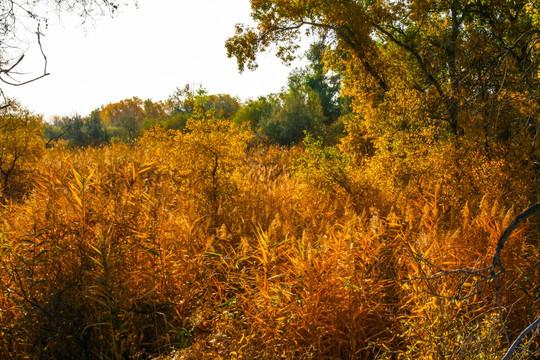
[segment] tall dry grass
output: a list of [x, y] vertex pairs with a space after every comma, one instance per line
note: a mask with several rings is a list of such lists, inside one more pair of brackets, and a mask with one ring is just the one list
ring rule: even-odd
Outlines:
[[[6, 202], [0, 210], [2, 222], [0, 268], [0, 358], [71, 359], [141, 359], [168, 356], [185, 359], [495, 359], [503, 353], [508, 341], [538, 313], [538, 227], [532, 222], [520, 228], [505, 247], [503, 261], [508, 270], [501, 278], [500, 306], [496, 306], [493, 284], [460, 272], [438, 277], [441, 269], [480, 269], [489, 265], [498, 237], [520, 209], [502, 207], [495, 193], [458, 206], [445, 204], [436, 191], [406, 201], [384, 198], [376, 191], [366, 191], [362, 197], [339, 185], [318, 184], [296, 175], [291, 166], [304, 154], [301, 148], [246, 148], [246, 133], [231, 125], [215, 124], [213, 134], [194, 126], [188, 134], [158, 131], [147, 134], [137, 146], [114, 145], [96, 149], [71, 150], [60, 147], [50, 150], [35, 170], [33, 190], [21, 201]], [[537, 341], [528, 341], [528, 351], [537, 351]]]

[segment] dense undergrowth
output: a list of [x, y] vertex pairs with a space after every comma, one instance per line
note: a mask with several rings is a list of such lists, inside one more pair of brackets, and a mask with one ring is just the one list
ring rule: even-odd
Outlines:
[[[190, 123], [185, 133], [155, 129], [146, 133], [135, 146], [116, 144], [100, 148], [70, 149], [59, 145], [48, 150], [32, 172], [18, 179], [34, 185], [23, 198], [6, 198], [0, 210], [2, 222], [0, 268], [0, 357], [47, 359], [143, 359], [168, 356], [183, 359], [499, 359], [512, 339], [537, 316], [539, 308], [538, 227], [532, 222], [518, 228], [505, 247], [502, 260], [508, 271], [502, 276], [498, 307], [493, 284], [467, 272], [436, 276], [443, 269], [480, 269], [490, 265], [499, 235], [527, 203], [502, 197], [499, 191], [451, 197], [448, 183], [406, 188], [392, 188], [367, 170], [362, 173], [352, 160], [334, 148], [323, 148], [308, 136], [305, 148], [247, 147], [250, 133], [229, 122], [204, 117]], [[525, 358], [539, 349], [536, 338], [526, 342], [520, 353]]]

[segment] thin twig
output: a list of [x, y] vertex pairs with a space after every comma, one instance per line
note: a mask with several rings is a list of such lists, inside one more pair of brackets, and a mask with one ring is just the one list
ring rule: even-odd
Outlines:
[[47, 72], [48, 61], [42, 46], [41, 40], [41, 36], [40, 23], [38, 26], [36, 33], [37, 38], [37, 42], [39, 46], [40, 51], [44, 60], [44, 65], [43, 74], [32, 79], [26, 81], [20, 82], [12, 82], [5, 79], [1, 77], [1, 74], [4, 74], [10, 77], [10, 73], [21, 63], [24, 58], [24, 54], [20, 56], [18, 60], [9, 68], [4, 70], [0, 70], [0, 81], [8, 85], [15, 86], [22, 86], [38, 80], [47, 76], [51, 74]]

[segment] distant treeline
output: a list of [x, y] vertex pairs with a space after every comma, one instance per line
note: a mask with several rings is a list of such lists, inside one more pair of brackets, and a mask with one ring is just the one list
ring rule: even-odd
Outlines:
[[64, 140], [75, 147], [98, 146], [114, 142], [132, 142], [141, 135], [142, 131], [150, 129], [158, 125], [166, 129], [184, 130], [188, 119], [197, 111], [209, 112], [217, 118], [229, 120], [237, 124], [249, 126], [259, 142], [282, 145], [291, 145], [301, 142], [307, 132], [322, 137], [329, 143], [334, 143], [343, 132], [343, 125], [339, 118], [349, 113], [347, 98], [340, 97], [340, 80], [337, 74], [326, 74], [323, 69], [321, 48], [320, 44], [314, 44], [306, 54], [310, 64], [303, 68], [297, 68], [290, 73], [287, 86], [279, 93], [271, 94], [242, 102], [237, 98], [227, 94], [210, 94], [203, 87], [195, 88], [188, 84], [175, 90], [167, 100], [155, 102], [149, 99], [145, 100], [135, 97], [106, 105], [94, 110], [87, 116], [75, 115], [71, 116], [55, 117], [51, 123], [45, 125], [45, 136], [49, 141]]

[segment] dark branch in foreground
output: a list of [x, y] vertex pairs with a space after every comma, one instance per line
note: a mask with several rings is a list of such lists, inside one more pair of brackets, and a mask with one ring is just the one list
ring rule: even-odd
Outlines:
[[511, 355], [524, 337], [537, 326], [540, 324], [540, 317], [539, 317], [521, 333], [512, 344], [502, 359], [503, 360], [509, 360]]
[[[505, 230], [498, 240], [491, 266], [480, 269], [462, 269], [446, 270], [434, 264], [421, 255], [415, 252], [411, 248], [411, 252], [418, 261], [426, 264], [437, 271], [434, 275], [413, 278], [409, 280], [434, 280], [456, 275], [462, 276], [461, 283], [458, 287], [454, 296], [434, 295], [457, 300], [465, 300], [471, 297], [482, 293], [482, 284], [493, 280], [495, 287], [495, 299], [502, 321], [502, 307], [499, 301], [500, 289], [499, 276], [505, 273], [506, 270], [501, 261], [500, 256], [505, 244], [510, 236], [523, 221], [540, 212], [540, 203], [537, 203], [524, 211], [517, 216]], [[508, 360], [523, 338], [531, 331], [540, 324], [540, 316], [521, 333], [508, 350], [502, 360]], [[468, 294], [462, 295], [467, 283], [470, 290]], [[468, 282], [472, 278], [476, 278], [476, 282]]]
[[49, 148], [51, 143], [60, 139], [71, 130], [72, 126], [70, 125], [66, 127], [59, 135], [51, 137], [46, 143], [44, 147]]
[[[505, 269], [500, 260], [500, 255], [505, 243], [511, 234], [523, 221], [537, 213], [540, 212], [540, 203], [537, 203], [518, 215], [506, 229], [499, 239], [490, 269], [490, 273], [494, 280], [495, 284], [497, 304], [500, 309], [499, 296], [500, 286], [498, 280], [498, 275], [504, 273]], [[507, 360], [515, 350], [517, 346], [528, 332], [529, 332], [540, 324], [540, 317], [539, 317], [521, 333], [511, 346], [503, 358], [503, 360]], [[496, 267], [500, 267], [500, 273], [495, 272]]]

